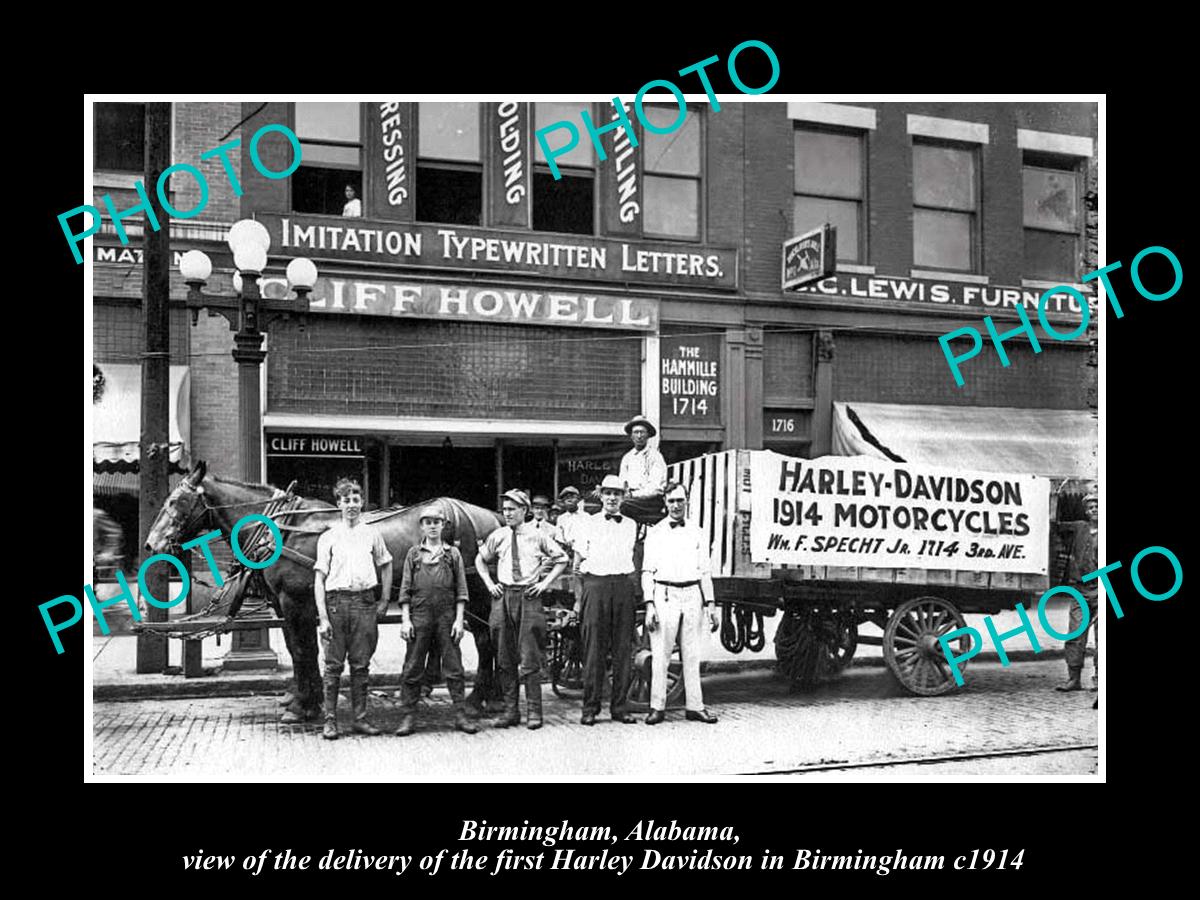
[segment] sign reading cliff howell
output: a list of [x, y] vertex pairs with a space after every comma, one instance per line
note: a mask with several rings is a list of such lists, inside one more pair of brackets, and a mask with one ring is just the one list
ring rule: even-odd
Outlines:
[[[412, 283], [383, 279], [336, 278], [320, 276], [309, 298], [309, 312], [387, 316], [391, 317], [492, 322], [534, 325], [551, 325], [644, 331], [655, 331], [658, 324], [658, 300], [571, 292], [487, 287], [476, 285], [440, 285], [423, 282]], [[262, 296], [273, 299], [285, 299], [293, 296], [285, 278], [269, 276], [259, 279]]]
[[756, 562], [802, 565], [966, 570], [1047, 574], [1049, 535], [1049, 481], [1039, 476], [974, 472], [895, 463], [870, 457], [824, 457], [813, 460], [794, 458], [768, 451], [751, 453], [751, 558]]
[[398, 265], [453, 267], [472, 270], [500, 271], [517, 275], [736, 289], [738, 282], [738, 250], [706, 246], [690, 247], [668, 242], [615, 240], [603, 238], [486, 229], [464, 226], [424, 225], [324, 216], [261, 214], [256, 217], [270, 232], [272, 252], [284, 257], [300, 255], [316, 259], [346, 259]]

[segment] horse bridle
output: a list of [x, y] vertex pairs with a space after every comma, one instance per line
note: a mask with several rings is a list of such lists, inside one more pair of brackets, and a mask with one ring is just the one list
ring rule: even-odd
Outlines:
[[[261, 506], [265, 509], [270, 502], [277, 499], [281, 492], [264, 500], [254, 500], [231, 504], [213, 505], [208, 502], [205, 492], [198, 486], [194, 486], [185, 480], [180, 483], [179, 487], [188, 492], [196, 494], [198, 499], [203, 507], [198, 514], [194, 513], [187, 519], [175, 530], [176, 544], [182, 544], [181, 538], [188, 533], [190, 528], [203, 524], [205, 519], [210, 517], [216, 510], [234, 509], [240, 507]], [[172, 508], [172, 519], [176, 518], [176, 514]], [[215, 526], [215, 517], [209, 524]]]

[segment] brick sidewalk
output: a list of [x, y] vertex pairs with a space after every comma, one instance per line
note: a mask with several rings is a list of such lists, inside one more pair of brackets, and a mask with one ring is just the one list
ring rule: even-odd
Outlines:
[[[452, 709], [442, 688], [421, 711], [418, 733], [407, 738], [346, 736], [334, 743], [321, 740], [319, 725], [282, 726], [276, 695], [96, 703], [94, 710], [94, 770], [95, 774], [324, 780], [332, 776], [373, 780], [547, 780], [572, 777], [674, 779], [681, 775], [712, 776], [756, 772], [832, 762], [897, 762], [936, 755], [1097, 743], [1097, 719], [1091, 691], [1062, 696], [1052, 689], [1063, 677], [1062, 660], [1039, 660], [1003, 667], [993, 663], [971, 665], [967, 687], [940, 698], [922, 698], [906, 694], [885, 668], [853, 668], [834, 682], [806, 694], [790, 694], [786, 682], [762, 670], [705, 677], [705, 700], [722, 721], [712, 727], [684, 721], [682, 710], [672, 710], [662, 726], [616, 725], [603, 716], [592, 729], [579, 724], [580, 701], [558, 699], [546, 688], [546, 727], [539, 731], [485, 727], [474, 737], [452, 731]], [[379, 727], [395, 729], [401, 713], [388, 691], [371, 697], [372, 716]], [[1044, 763], [1036, 756], [1011, 759], [1011, 774], [1037, 774]], [[1073, 764], [1085, 775], [1095, 762], [1086, 754]], [[349, 709], [346, 703], [339, 721], [347, 726]]]

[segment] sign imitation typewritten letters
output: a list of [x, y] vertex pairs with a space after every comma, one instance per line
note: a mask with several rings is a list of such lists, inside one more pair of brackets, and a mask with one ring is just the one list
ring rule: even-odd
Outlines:
[[965, 471], [889, 462], [871, 457], [823, 457], [812, 461], [764, 451], [751, 455], [751, 557], [757, 562], [794, 565], [816, 565], [965, 570], [1047, 574], [1049, 534], [1049, 480], [1039, 476]]
[[448, 267], [565, 278], [734, 289], [738, 282], [738, 255], [735, 249], [683, 246], [671, 242], [633, 241], [483, 229], [474, 227], [414, 224], [403, 226], [388, 222], [337, 217], [265, 214], [258, 216], [272, 237], [272, 252], [284, 256], [302, 255], [316, 260], [343, 259], [402, 265]]
[[[656, 300], [584, 293], [470, 285], [447, 285], [386, 280], [369, 280], [320, 276], [309, 298], [310, 312], [388, 316], [392, 317], [568, 326], [643, 331], [655, 331], [658, 326], [658, 305]], [[264, 298], [285, 299], [290, 295], [286, 277], [268, 276], [259, 280]]]

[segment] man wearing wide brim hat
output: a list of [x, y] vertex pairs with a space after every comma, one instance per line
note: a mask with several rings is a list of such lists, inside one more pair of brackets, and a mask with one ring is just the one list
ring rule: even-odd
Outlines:
[[[520, 723], [518, 678], [526, 685], [527, 725], [531, 730], [542, 727], [541, 675], [545, 660], [546, 624], [542, 595], [567, 566], [568, 558], [561, 546], [532, 523], [525, 523], [525, 515], [531, 504], [527, 495], [518, 489], [503, 494], [501, 508], [506, 525], [494, 531], [480, 545], [475, 562], [476, 570], [493, 598], [489, 627], [496, 650], [506, 712], [495, 726], [510, 727]], [[493, 579], [487, 566], [494, 561], [498, 577]], [[543, 575], [543, 564], [548, 560], [550, 570]]]
[[625, 454], [621, 461], [619, 477], [626, 487], [626, 496], [621, 506], [621, 512], [644, 524], [653, 524], [666, 517], [666, 509], [662, 498], [667, 482], [667, 466], [661, 453], [649, 445], [649, 439], [658, 433], [655, 427], [645, 416], [637, 415], [624, 425], [624, 430], [632, 440], [633, 448]]

